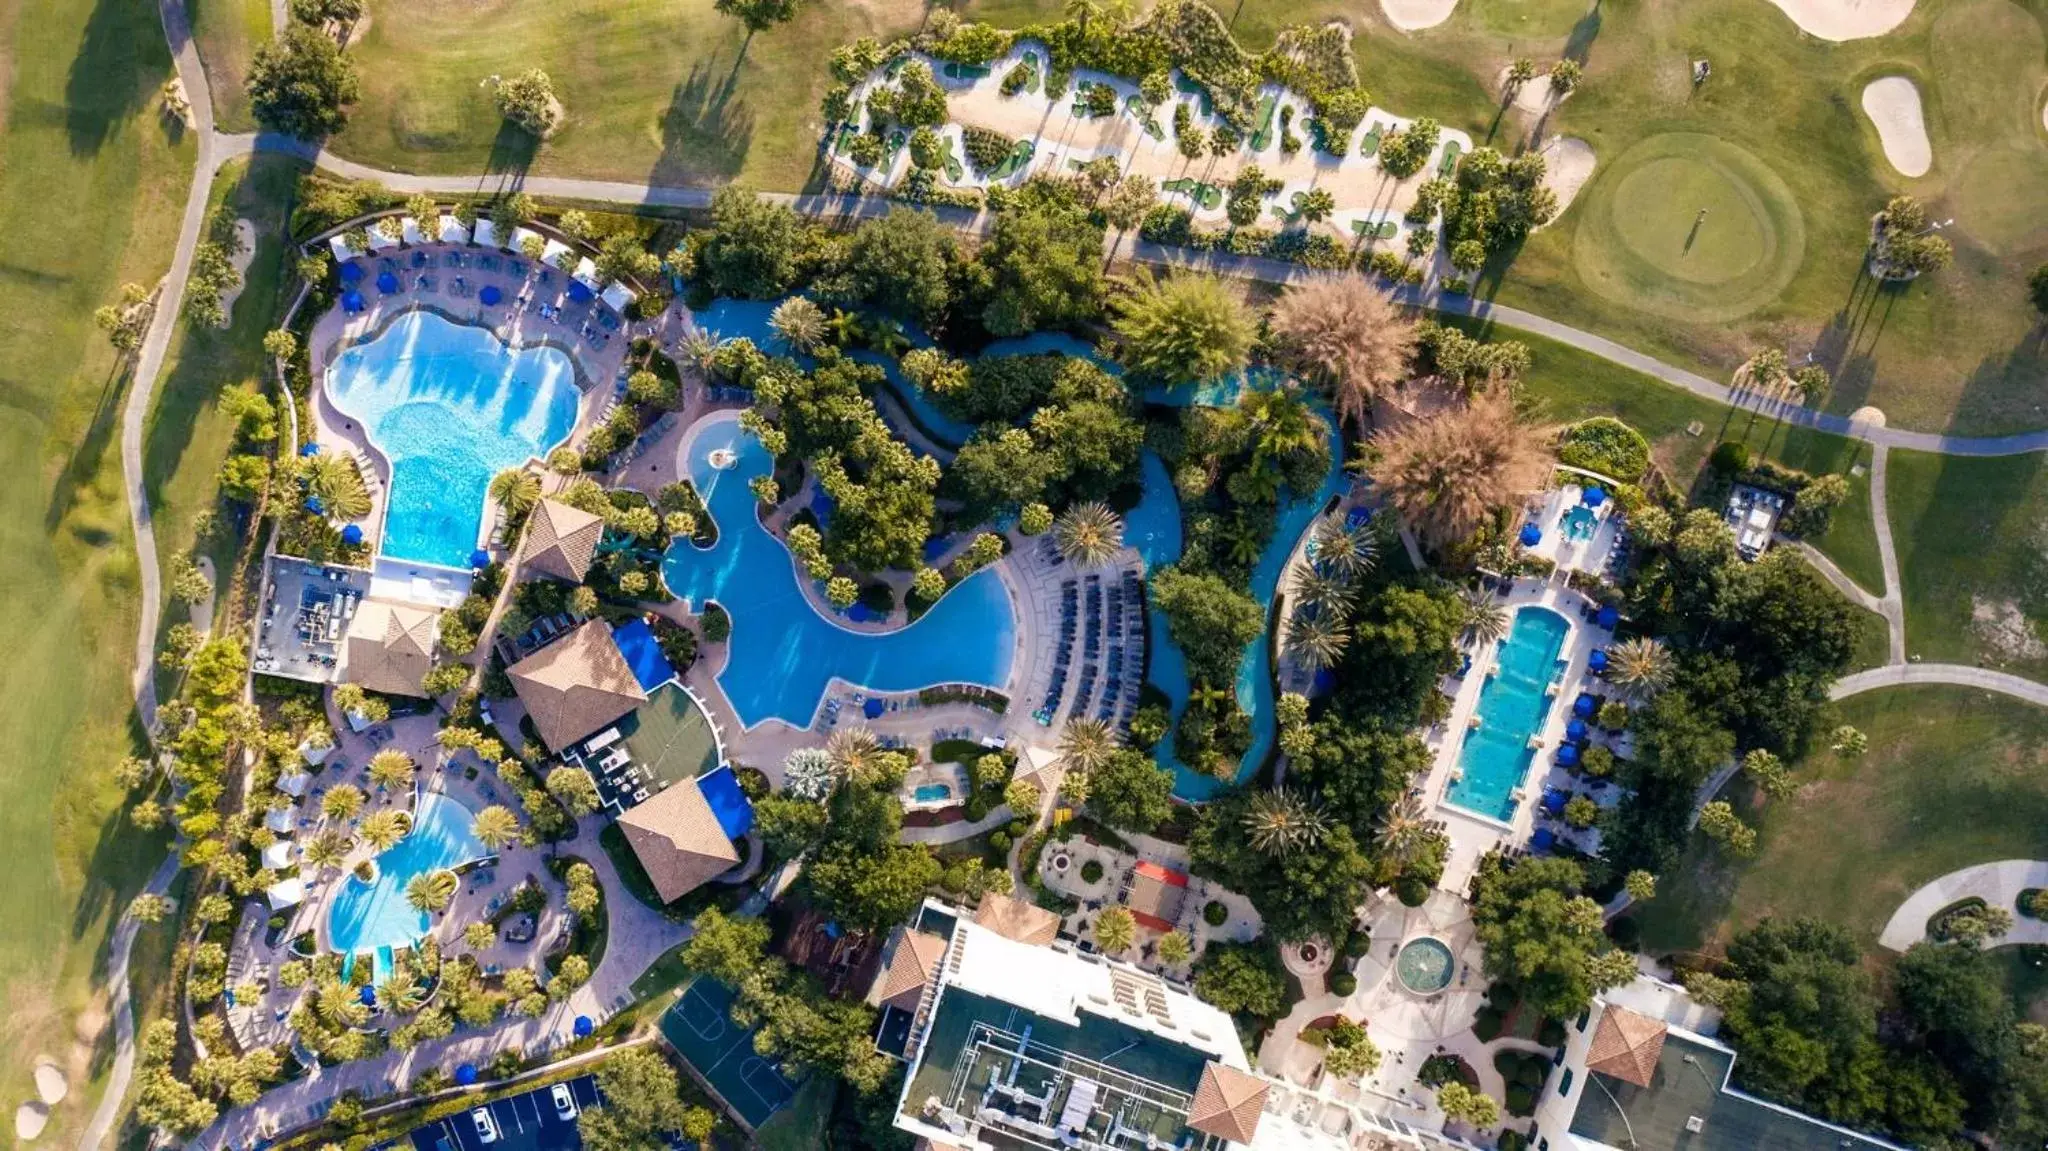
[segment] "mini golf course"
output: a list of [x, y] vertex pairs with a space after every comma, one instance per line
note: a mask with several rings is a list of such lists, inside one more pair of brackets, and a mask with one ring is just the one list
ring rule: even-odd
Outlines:
[[1641, 141], [1599, 172], [1585, 195], [1585, 214], [1574, 241], [1573, 264], [1588, 287], [1613, 301], [1694, 320], [1718, 321], [1740, 317], [1775, 299], [1797, 272], [1805, 255], [1805, 226], [1797, 204], [1785, 182], [1751, 152], [1705, 133], [1669, 133]]

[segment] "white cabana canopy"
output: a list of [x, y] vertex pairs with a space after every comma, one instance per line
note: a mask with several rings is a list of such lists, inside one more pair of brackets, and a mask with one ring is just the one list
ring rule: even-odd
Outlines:
[[541, 239], [539, 233], [522, 226], [513, 228], [509, 246], [514, 251], [524, 251], [529, 239]]
[[299, 772], [281, 776], [277, 783], [277, 789], [295, 798], [303, 797], [311, 780], [310, 773]]
[[593, 259], [584, 256], [578, 263], [573, 274], [574, 278], [594, 290], [598, 287], [597, 271]]
[[549, 239], [543, 252], [542, 260], [551, 266], [560, 267], [560, 256], [571, 253], [572, 249], [566, 244], [558, 240]]
[[272, 910], [279, 911], [295, 906], [303, 902], [305, 897], [305, 885], [299, 878], [294, 877], [280, 881], [266, 890], [266, 897]]
[[458, 218], [451, 214], [443, 213], [439, 219], [441, 243], [465, 244], [469, 241], [470, 231]]
[[324, 743], [316, 745], [312, 740], [303, 741], [299, 748], [300, 755], [307, 764], [316, 766], [324, 762], [334, 749], [331, 738]]
[[636, 294], [622, 283], [615, 282], [604, 289], [601, 296], [605, 304], [623, 315], [625, 311], [637, 298]]
[[331, 252], [336, 262], [344, 262], [364, 254], [352, 247], [345, 238], [345, 233], [338, 233], [328, 238], [328, 244]]
[[274, 833], [281, 835], [291, 834], [294, 824], [292, 807], [269, 810], [265, 819], [265, 825]]
[[479, 246], [499, 247], [496, 226], [490, 219], [479, 218], [475, 223], [471, 231], [472, 240]]
[[402, 219], [402, 237], [405, 244], [415, 246], [429, 242], [425, 234], [420, 228], [418, 221], [413, 217], [407, 216]]
[[288, 840], [278, 840], [263, 850], [261, 857], [262, 867], [269, 870], [282, 872], [292, 867], [292, 843]]
[[369, 243], [371, 251], [383, 251], [398, 246], [398, 241], [388, 237], [374, 224], [368, 228]]

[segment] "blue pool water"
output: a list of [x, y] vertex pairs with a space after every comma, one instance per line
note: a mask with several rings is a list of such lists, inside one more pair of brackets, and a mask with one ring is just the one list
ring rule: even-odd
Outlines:
[[944, 784], [924, 784], [915, 788], [913, 792], [914, 799], [919, 802], [934, 802], [947, 799], [952, 795], [951, 788]]
[[[749, 481], [772, 470], [772, 459], [757, 439], [741, 430], [736, 413], [724, 412], [701, 421], [686, 448], [688, 472], [719, 527], [717, 544], [702, 550], [686, 539], [673, 544], [663, 566], [669, 591], [697, 606], [715, 600], [732, 616], [727, 665], [717, 678], [744, 728], [774, 717], [800, 727], [809, 725], [831, 678], [879, 692], [909, 691], [940, 684], [963, 683], [1003, 689], [1009, 676], [1015, 645], [1015, 608], [995, 569], [983, 569], [959, 583], [913, 625], [885, 633], [854, 632], [825, 617], [806, 598], [785, 545], [759, 525]], [[721, 448], [736, 453], [735, 466], [722, 470], [712, 466], [710, 456]]]
[[1508, 820], [1516, 809], [1512, 791], [1521, 785], [1534, 754], [1527, 741], [1542, 728], [1550, 703], [1545, 690], [1551, 680], [1570, 625], [1564, 617], [1550, 609], [1530, 606], [1518, 610], [1511, 632], [1499, 649], [1500, 672], [1486, 679], [1478, 704], [1479, 726], [1466, 732], [1458, 761], [1462, 777], [1448, 788], [1447, 801], [1488, 818]]
[[489, 331], [417, 309], [401, 317], [373, 339], [343, 350], [328, 370], [326, 386], [334, 407], [363, 424], [372, 442], [389, 460], [393, 473], [381, 547], [384, 556], [464, 568], [477, 541], [489, 481], [496, 472], [542, 456], [568, 438], [576, 420], [579, 400], [572, 361], [565, 352], [548, 346], [513, 350]]
[[412, 946], [428, 933], [429, 917], [414, 910], [406, 900], [405, 886], [416, 876], [482, 859], [492, 853], [470, 832], [472, 813], [461, 803], [437, 793], [424, 794], [414, 812], [412, 830], [404, 839], [376, 857], [378, 877], [368, 885], [351, 876], [344, 878], [330, 910], [329, 937], [333, 949], [346, 955]]
[[1579, 503], [1561, 515], [1560, 528], [1565, 539], [1571, 541], [1583, 541], [1591, 538], [1597, 526], [1598, 516], [1594, 509]]

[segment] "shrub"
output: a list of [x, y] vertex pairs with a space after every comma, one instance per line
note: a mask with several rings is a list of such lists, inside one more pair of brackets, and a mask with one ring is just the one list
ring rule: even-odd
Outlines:
[[704, 641], [711, 643], [725, 642], [730, 636], [731, 624], [729, 615], [718, 604], [707, 604], [702, 611], [700, 619]]
[[1358, 981], [1354, 973], [1348, 970], [1337, 972], [1331, 975], [1327, 981], [1328, 988], [1331, 993], [1340, 997], [1348, 997], [1356, 992]]
[[1475, 1035], [1482, 1043], [1491, 1041], [1499, 1037], [1502, 1031], [1504, 1018], [1500, 1010], [1490, 1004], [1479, 1010], [1474, 1021], [1473, 1030]]
[[2030, 918], [2041, 919], [2048, 919], [2048, 889], [2036, 888], [2028, 888], [2021, 892], [2016, 902], [2016, 908], [2020, 914]]
[[1649, 467], [1650, 449], [1647, 440], [1636, 430], [1619, 420], [1609, 417], [1595, 417], [1574, 425], [1565, 432], [1559, 446], [1558, 457], [1561, 463], [1602, 473], [1622, 482], [1633, 482], [1640, 479]]
[[1509, 1087], [1506, 1092], [1506, 1110], [1509, 1115], [1520, 1117], [1534, 1115], [1536, 1094], [1533, 1089], [1518, 1083]]
[[1566, 1029], [1563, 1023], [1555, 1019], [1545, 1018], [1537, 1030], [1536, 1041], [1541, 1045], [1554, 1048], [1563, 1046], [1566, 1040]]
[[1724, 441], [1716, 446], [1709, 460], [1710, 467], [1720, 476], [1733, 477], [1747, 470], [1751, 465], [1753, 453], [1746, 444], [1736, 441]]
[[1204, 920], [1210, 927], [1221, 927], [1228, 920], [1228, 909], [1219, 901], [1211, 901], [1204, 906], [1202, 914]]
[[1091, 859], [1084, 862], [1080, 870], [1080, 875], [1083, 882], [1092, 884], [1100, 881], [1103, 874], [1103, 867], [1098, 860]]
[[977, 175], [984, 175], [998, 167], [1011, 155], [1017, 142], [1005, 135], [989, 129], [969, 126], [963, 130], [963, 145], [968, 161]]
[[1398, 900], [1405, 906], [1412, 908], [1421, 906], [1429, 897], [1430, 885], [1415, 876], [1403, 875], [1394, 883], [1394, 891]]

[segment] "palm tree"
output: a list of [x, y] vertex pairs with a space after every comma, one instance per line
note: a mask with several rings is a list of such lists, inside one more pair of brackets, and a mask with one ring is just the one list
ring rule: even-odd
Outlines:
[[1356, 428], [1369, 423], [1373, 400], [1408, 377], [1418, 343], [1416, 324], [1410, 312], [1396, 305], [1390, 294], [1362, 275], [1350, 274], [1306, 281], [1290, 288], [1273, 310], [1269, 321], [1273, 339], [1285, 363], [1330, 390], [1339, 417]]
[[837, 771], [830, 754], [822, 748], [801, 748], [791, 752], [784, 760], [783, 770], [785, 792], [795, 798], [822, 802], [830, 793], [837, 778]]
[[356, 520], [368, 515], [372, 506], [366, 485], [355, 461], [339, 455], [322, 454], [311, 457], [307, 467], [306, 482], [309, 495], [319, 498], [323, 515], [338, 521]]
[[709, 376], [715, 363], [720, 343], [716, 338], [699, 329], [693, 329], [682, 340], [681, 349], [684, 359], [695, 366], [702, 375]]
[[1093, 501], [1071, 506], [1055, 520], [1052, 530], [1055, 545], [1062, 557], [1080, 568], [1092, 568], [1108, 562], [1122, 547], [1124, 525], [1122, 519], [1104, 503]]
[[1381, 816], [1375, 835], [1375, 843], [1381, 854], [1397, 864], [1405, 865], [1413, 861], [1436, 836], [1436, 832], [1427, 819], [1422, 801], [1414, 795], [1405, 795]]
[[1178, 930], [1173, 930], [1166, 933], [1159, 938], [1156, 949], [1159, 960], [1170, 967], [1177, 967], [1187, 962], [1192, 956], [1192, 945], [1186, 934]]
[[1343, 579], [1354, 580], [1370, 572], [1377, 564], [1377, 539], [1366, 526], [1351, 527], [1333, 515], [1319, 520], [1312, 536], [1315, 566]]
[[322, 799], [321, 806], [322, 815], [328, 820], [345, 821], [354, 817], [361, 809], [365, 801], [365, 796], [361, 789], [351, 784], [340, 784], [330, 789]]
[[316, 1016], [331, 1027], [339, 1028], [360, 1026], [368, 1021], [369, 1008], [361, 1003], [359, 995], [354, 988], [333, 977], [318, 984], [313, 993], [313, 1006]]
[[826, 341], [826, 319], [822, 310], [817, 304], [805, 297], [796, 296], [785, 300], [770, 313], [770, 325], [782, 342], [796, 352], [807, 354], [814, 351]]
[[1318, 672], [1334, 667], [1348, 646], [1350, 635], [1339, 616], [1325, 611], [1297, 611], [1290, 620], [1286, 635], [1286, 647], [1289, 654], [1311, 672]]
[[1465, 626], [1481, 644], [1498, 642], [1506, 637], [1511, 626], [1508, 614], [1495, 597], [1483, 589], [1474, 587], [1464, 590], [1461, 597]]
[[406, 813], [394, 809], [374, 812], [364, 818], [359, 829], [361, 840], [375, 853], [381, 853], [398, 843], [409, 831], [410, 821]]
[[335, 828], [324, 828], [305, 841], [302, 850], [302, 859], [317, 869], [335, 868], [341, 865], [352, 845], [352, 841], [347, 835]]
[[1235, 416], [1242, 422], [1252, 446], [1252, 467], [1249, 479], [1268, 494], [1277, 493], [1288, 462], [1317, 455], [1327, 449], [1327, 427], [1324, 421], [1308, 404], [1300, 389], [1290, 384], [1279, 388], [1248, 392], [1240, 399]]
[[1669, 649], [1655, 639], [1639, 637], [1627, 640], [1609, 649], [1608, 680], [1630, 698], [1647, 698], [1655, 695], [1670, 685], [1675, 673], [1674, 659]]
[[472, 822], [471, 832], [477, 840], [494, 852], [515, 841], [521, 834], [521, 826], [517, 815], [502, 804], [493, 804], [479, 811]]
[[540, 479], [528, 470], [514, 468], [501, 471], [494, 476], [489, 485], [489, 496], [508, 516], [517, 517], [529, 513], [539, 500], [541, 493]]
[[1328, 830], [1329, 823], [1321, 809], [1295, 793], [1280, 789], [1255, 793], [1249, 801], [1243, 823], [1253, 848], [1270, 855], [1283, 855], [1319, 842]]
[[1315, 614], [1332, 616], [1341, 621], [1349, 618], [1354, 606], [1355, 590], [1347, 579], [1309, 565], [1302, 565], [1295, 568], [1290, 579], [1288, 592], [1298, 608], [1312, 610]]
[[1113, 906], [1103, 911], [1098, 917], [1094, 927], [1095, 942], [1104, 954], [1114, 955], [1127, 951], [1135, 942], [1135, 919], [1127, 907]]
[[382, 983], [378, 984], [375, 990], [375, 998], [380, 1009], [391, 1014], [411, 1014], [417, 1012], [425, 1003], [425, 989], [406, 964], [395, 965]]
[[1117, 735], [1107, 723], [1089, 719], [1072, 719], [1064, 726], [1058, 744], [1058, 755], [1067, 772], [1086, 774], [1094, 772], [1106, 764], [1117, 749]]
[[414, 761], [404, 752], [395, 748], [385, 748], [371, 757], [367, 766], [368, 777], [372, 783], [387, 791], [396, 791], [408, 786], [413, 782], [415, 771]]
[[1549, 480], [1552, 464], [1546, 431], [1523, 424], [1506, 389], [1500, 388], [1474, 395], [1465, 406], [1451, 408], [1376, 438], [1380, 459], [1368, 468], [1372, 479], [1403, 518], [1434, 546], [1447, 546], [1468, 537], [1500, 509], [1519, 506]]
[[842, 777], [862, 780], [872, 773], [881, 751], [880, 743], [872, 730], [862, 726], [835, 729], [826, 742], [826, 755]]
[[454, 873], [445, 868], [414, 876], [406, 885], [405, 893], [408, 904], [415, 910], [424, 914], [438, 914], [448, 907], [460, 885]]

